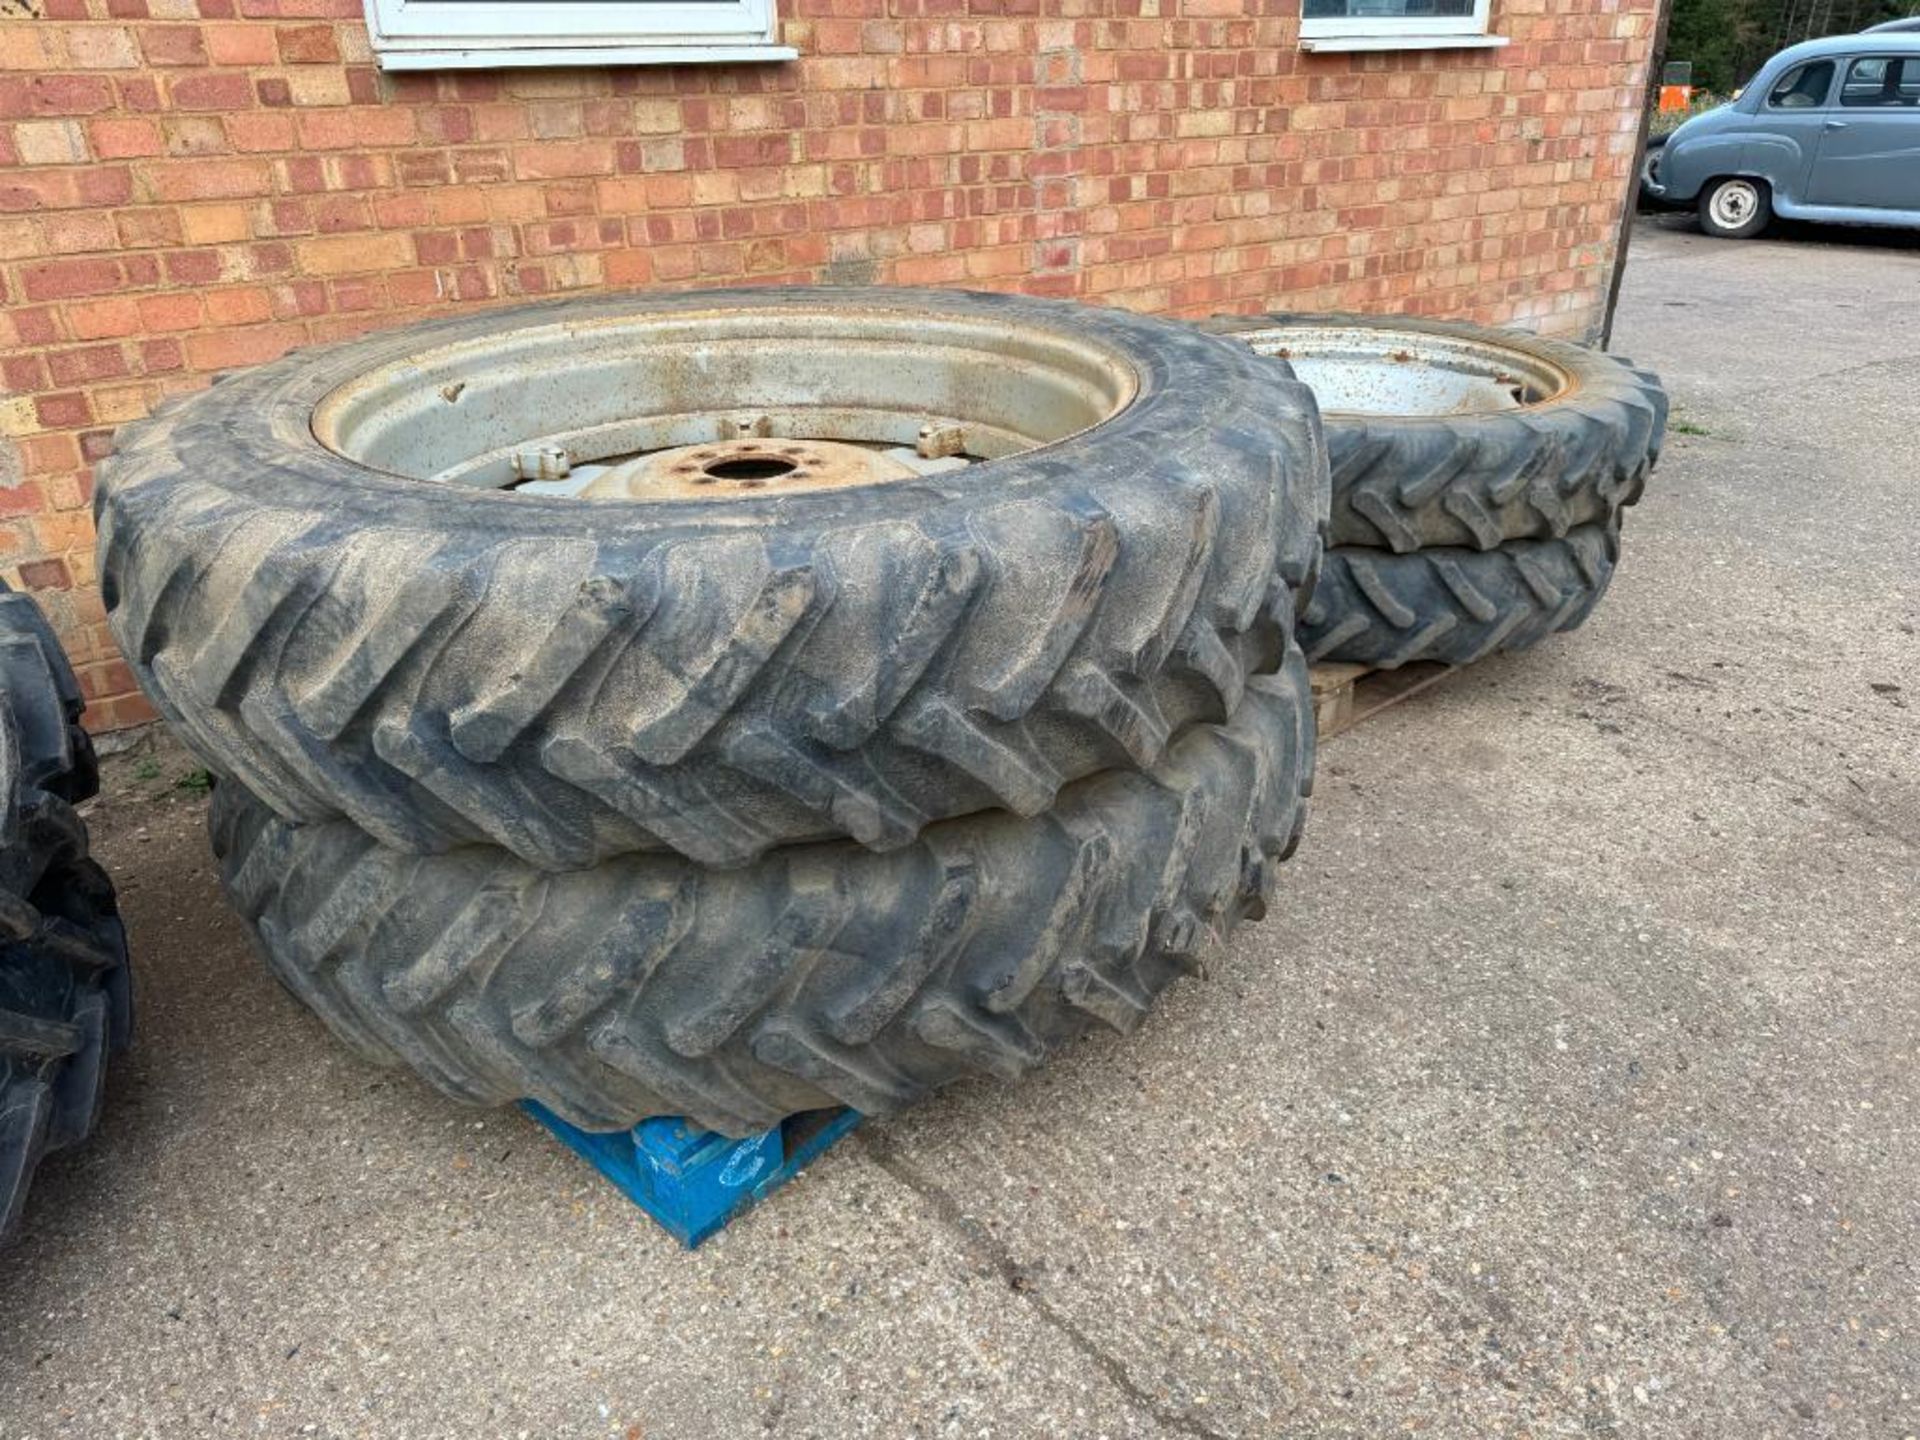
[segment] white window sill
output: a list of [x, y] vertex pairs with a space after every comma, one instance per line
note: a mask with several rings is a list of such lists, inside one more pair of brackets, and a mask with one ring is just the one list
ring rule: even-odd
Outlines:
[[471, 48], [397, 49], [380, 48], [376, 57], [381, 70], [400, 71], [533, 67], [592, 67], [671, 64], [707, 64], [784, 62], [799, 58], [794, 47], [771, 44], [708, 45], [613, 45], [580, 47], [534, 46], [518, 48]]
[[1329, 53], [1375, 51], [1456, 49], [1491, 49], [1509, 45], [1509, 37], [1480, 34], [1423, 34], [1411, 33], [1301, 36], [1298, 47], [1304, 51]]

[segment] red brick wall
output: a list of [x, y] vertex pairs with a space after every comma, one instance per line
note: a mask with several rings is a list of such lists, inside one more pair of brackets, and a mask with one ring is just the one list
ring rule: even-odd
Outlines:
[[1494, 31], [1513, 40], [1506, 49], [1311, 57], [1295, 48], [1299, 0], [783, 0], [784, 38], [806, 57], [794, 65], [514, 71], [382, 76], [372, 65], [358, 0], [0, 0], [0, 573], [39, 594], [67, 639], [102, 730], [150, 718], [107, 634], [91, 556], [90, 471], [117, 425], [219, 370], [460, 305], [610, 286], [835, 280], [1012, 288], [1179, 314], [1268, 307], [1421, 309], [1586, 336], [1598, 326], [1650, 39], [1652, 0], [1494, 0]]

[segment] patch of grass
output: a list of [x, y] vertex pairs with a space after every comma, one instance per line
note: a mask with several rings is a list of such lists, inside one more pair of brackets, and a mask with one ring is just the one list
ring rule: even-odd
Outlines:
[[150, 757], [139, 762], [133, 773], [135, 779], [142, 781], [150, 781], [160, 778], [163, 769], [158, 762]]
[[1712, 433], [1709, 429], [1689, 420], [1675, 418], [1670, 420], [1669, 427], [1673, 433], [1690, 436], [1703, 437], [1711, 437]]
[[212, 778], [205, 768], [196, 768], [180, 778], [176, 783], [176, 787], [194, 794], [203, 795], [209, 793], [212, 787]]

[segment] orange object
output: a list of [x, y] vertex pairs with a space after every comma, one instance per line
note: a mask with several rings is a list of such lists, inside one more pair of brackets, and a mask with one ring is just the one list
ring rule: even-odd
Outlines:
[[1661, 113], [1684, 111], [1690, 108], [1692, 86], [1668, 84], [1661, 87], [1659, 92], [1658, 109]]

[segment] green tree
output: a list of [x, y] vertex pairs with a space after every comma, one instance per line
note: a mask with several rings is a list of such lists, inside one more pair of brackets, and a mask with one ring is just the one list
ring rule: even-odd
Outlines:
[[1666, 53], [1668, 61], [1692, 61], [1694, 85], [1723, 94], [1744, 83], [1776, 52], [1792, 44], [1826, 35], [1852, 33], [1881, 21], [1920, 12], [1920, 0], [1673, 0]]

